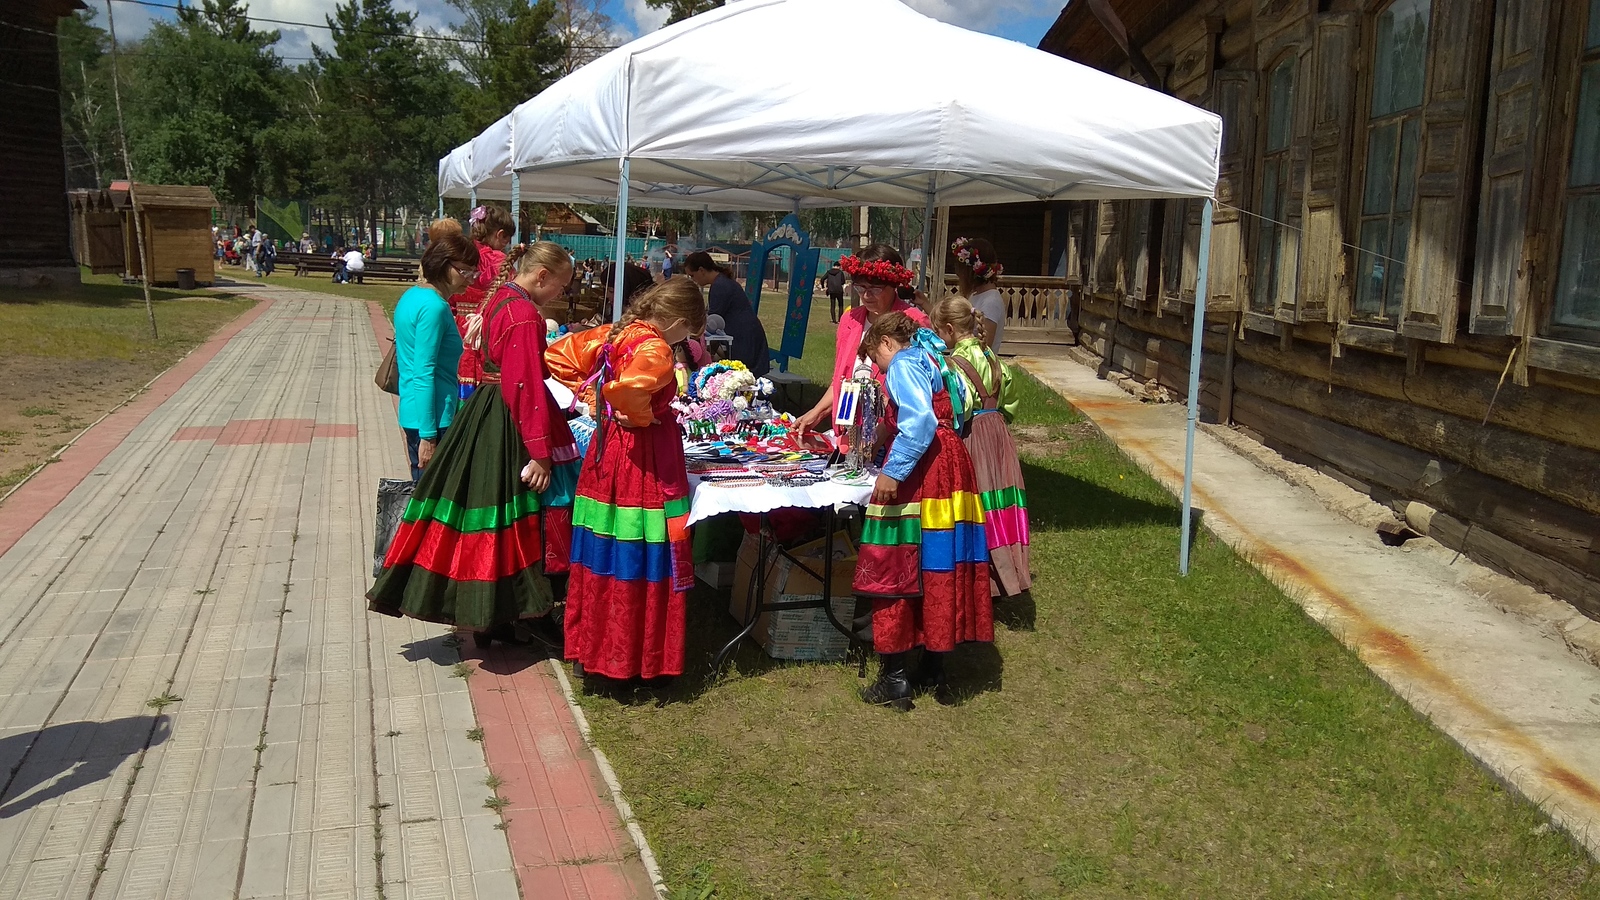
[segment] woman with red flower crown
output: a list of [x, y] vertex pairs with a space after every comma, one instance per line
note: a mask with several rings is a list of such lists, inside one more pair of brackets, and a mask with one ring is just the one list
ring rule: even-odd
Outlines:
[[857, 255], [843, 257], [839, 264], [851, 280], [849, 288], [861, 302], [841, 317], [836, 335], [836, 353], [833, 371], [827, 390], [814, 408], [799, 418], [798, 425], [803, 432], [832, 425], [835, 403], [842, 383], [853, 378], [858, 366], [869, 370], [880, 385], [884, 385], [884, 374], [873, 361], [859, 356], [861, 341], [867, 331], [882, 315], [892, 312], [903, 312], [921, 326], [927, 327], [930, 323], [922, 310], [897, 297], [897, 288], [909, 286], [915, 275], [905, 266], [901, 254], [887, 244], [870, 244]]

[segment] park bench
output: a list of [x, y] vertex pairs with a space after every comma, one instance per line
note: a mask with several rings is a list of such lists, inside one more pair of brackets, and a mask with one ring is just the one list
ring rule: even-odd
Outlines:
[[[417, 262], [408, 260], [382, 259], [378, 260], [367, 260], [361, 276], [362, 280], [388, 280], [404, 282], [416, 281], [418, 274]], [[337, 261], [328, 256], [296, 253], [292, 257], [295, 275], [300, 276], [319, 274], [331, 276], [338, 266]], [[278, 265], [287, 268], [290, 263], [290, 254], [280, 254]]]

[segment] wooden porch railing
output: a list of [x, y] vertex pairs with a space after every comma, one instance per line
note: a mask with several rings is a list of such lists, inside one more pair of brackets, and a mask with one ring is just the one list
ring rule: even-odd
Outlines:
[[[1007, 311], [1004, 335], [1006, 343], [1071, 343], [1074, 337], [1069, 322], [1072, 288], [1065, 279], [1034, 276], [1003, 276], [999, 288]], [[945, 276], [946, 294], [957, 294], [955, 276]]]

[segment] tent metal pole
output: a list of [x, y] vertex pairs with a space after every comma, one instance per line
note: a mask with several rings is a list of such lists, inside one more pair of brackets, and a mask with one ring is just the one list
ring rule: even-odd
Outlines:
[[514, 170], [511, 174], [511, 210], [513, 221], [513, 234], [510, 241], [514, 245], [520, 241], [520, 174]]
[[478, 202], [476, 187], [475, 186], [470, 189], [469, 198], [470, 207], [475, 208], [479, 205]]
[[438, 210], [436, 218], [442, 219], [444, 216], [444, 198], [442, 194], [438, 198]]
[[926, 197], [921, 244], [922, 249], [919, 282], [919, 289], [926, 293], [929, 289], [929, 273], [932, 254], [932, 245], [931, 240], [933, 221], [936, 214], [934, 183], [930, 177], [930, 185]]
[[1212, 228], [1213, 200], [1207, 197], [1202, 210], [1194, 320], [1192, 338], [1187, 406], [1186, 441], [1182, 503], [1182, 531], [1180, 537], [1179, 575], [1187, 576], [1189, 570], [1191, 542], [1192, 497], [1194, 454], [1199, 408], [1200, 378], [1205, 321]]
[[624, 290], [624, 263], [626, 258], [630, 163], [626, 156], [620, 160], [616, 226], [617, 240], [616, 252], [613, 263], [614, 287], [613, 322], [620, 321], [623, 312]]

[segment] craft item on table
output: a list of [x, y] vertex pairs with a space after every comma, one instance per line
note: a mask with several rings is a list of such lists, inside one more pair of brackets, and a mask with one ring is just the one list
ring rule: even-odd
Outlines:
[[771, 486], [778, 487], [805, 487], [825, 482], [830, 479], [824, 474], [801, 471], [796, 472], [767, 474], [766, 483]]
[[857, 487], [865, 487], [873, 484], [877, 475], [869, 469], [858, 470], [840, 469], [832, 474], [831, 479], [834, 483]]
[[745, 476], [702, 482], [708, 486], [723, 488], [744, 488], [761, 487], [767, 484], [766, 479], [760, 476]]
[[[841, 434], [839, 443], [844, 452], [843, 467], [850, 471], [863, 471], [870, 465], [875, 447], [877, 429], [885, 410], [883, 391], [874, 378], [866, 377], [843, 382], [841, 386], [841, 400], [835, 416], [836, 426]], [[845, 397], [851, 398], [846, 409]]]
[[[750, 406], [757, 396], [771, 393], [772, 383], [766, 379], [759, 379], [739, 360], [713, 362], [695, 372], [690, 380], [688, 394], [691, 400], [703, 402], [722, 400], [728, 400], [741, 410]], [[764, 385], [766, 392], [760, 390]]]

